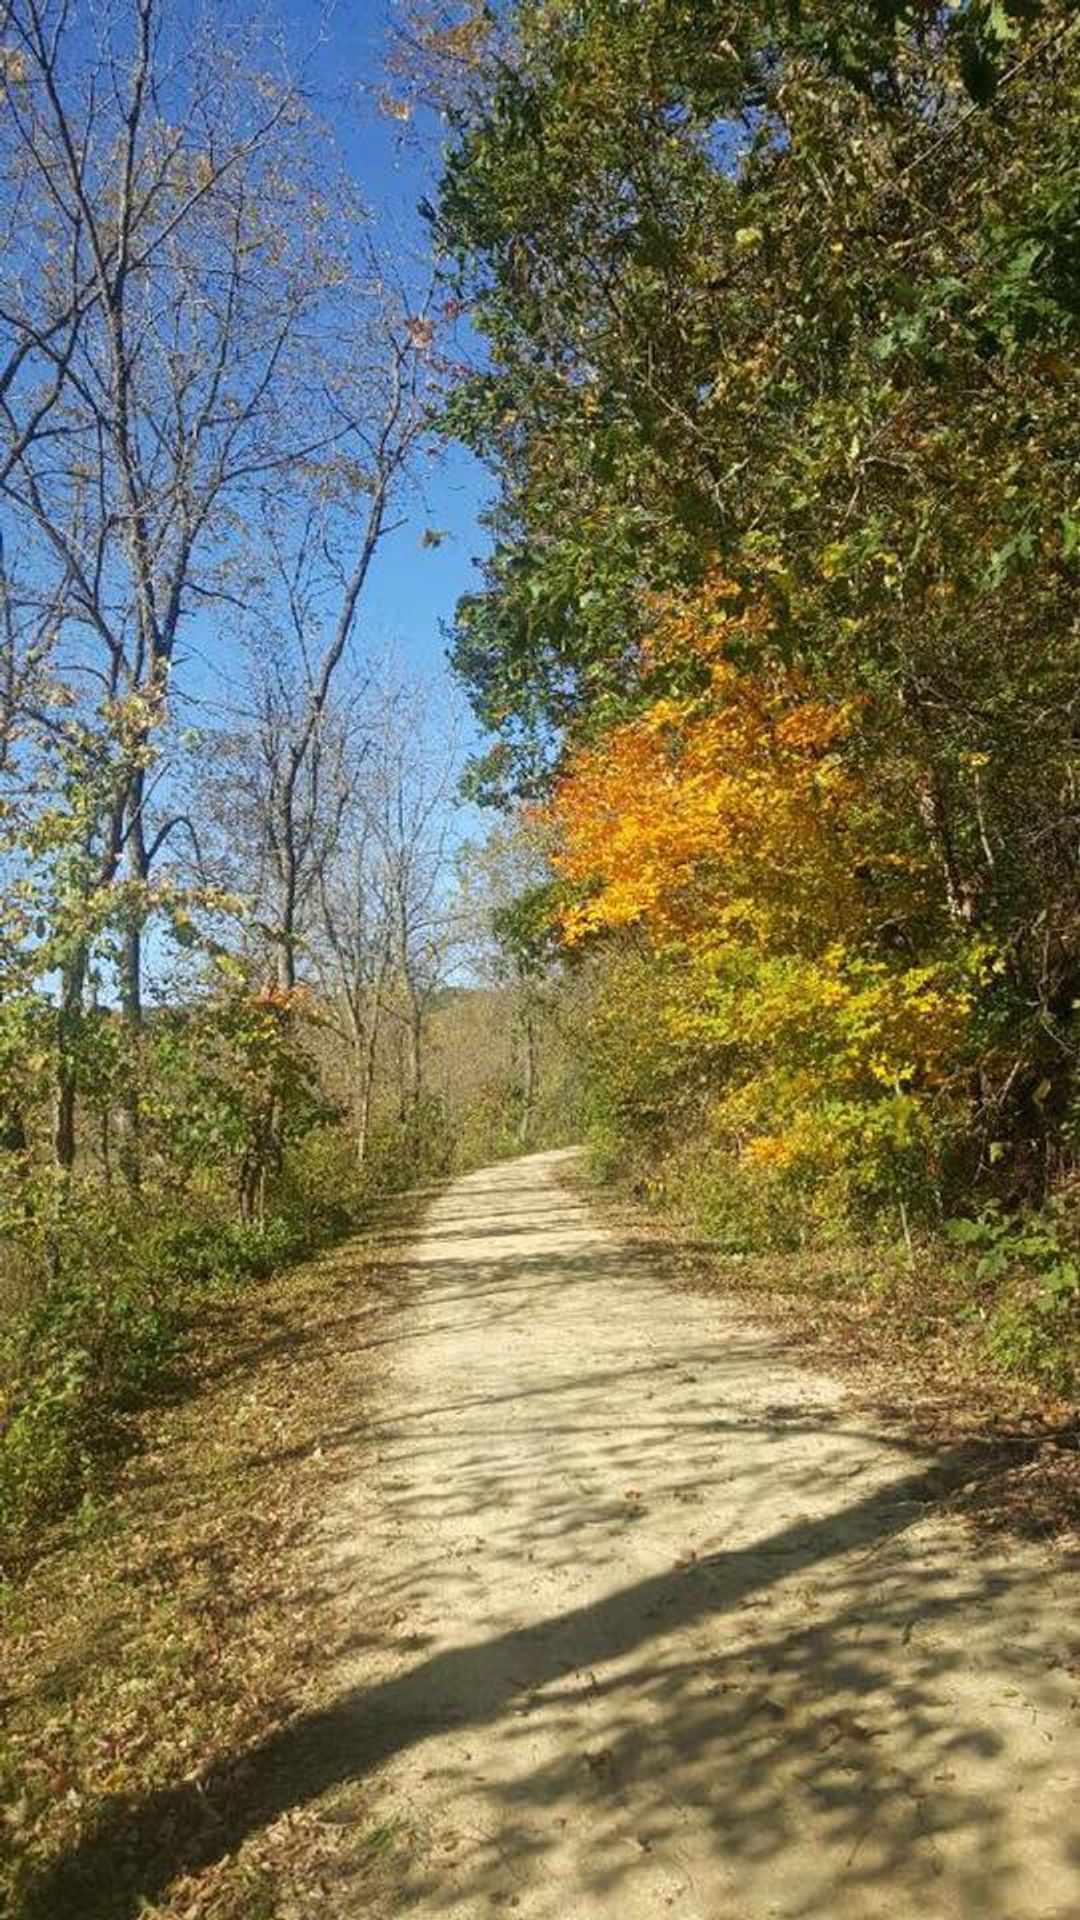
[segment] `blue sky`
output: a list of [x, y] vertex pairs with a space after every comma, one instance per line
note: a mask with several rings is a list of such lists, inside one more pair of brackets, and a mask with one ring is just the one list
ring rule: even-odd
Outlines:
[[[386, 0], [339, 0], [329, 12], [315, 0], [283, 0], [278, 13], [298, 51], [314, 41], [321, 20], [328, 37], [314, 68], [320, 108], [333, 127], [350, 170], [372, 208], [379, 238], [415, 265], [419, 285], [428, 274], [428, 232], [417, 205], [437, 182], [442, 132], [436, 120], [403, 133], [401, 125], [378, 110], [378, 96], [385, 83], [384, 58], [388, 12]], [[409, 523], [389, 538], [378, 556], [357, 639], [361, 653], [369, 641], [378, 652], [397, 647], [408, 667], [426, 675], [443, 673], [446, 641], [440, 627], [451, 619], [458, 596], [475, 582], [474, 558], [486, 545], [477, 517], [491, 484], [483, 469], [462, 449], [447, 448], [421, 474], [420, 497], [409, 502]], [[439, 546], [424, 546], [421, 539], [426, 528], [440, 529], [446, 536]]]

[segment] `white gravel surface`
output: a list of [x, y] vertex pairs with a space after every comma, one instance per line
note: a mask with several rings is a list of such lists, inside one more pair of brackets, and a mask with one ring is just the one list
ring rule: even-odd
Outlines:
[[[812, 1371], [738, 1309], [666, 1278], [662, 1252], [628, 1248], [562, 1182], [564, 1155], [546, 1153], [474, 1173], [441, 1196], [404, 1268], [404, 1303], [377, 1356], [382, 1376], [375, 1418], [329, 1526], [327, 1564], [346, 1614], [339, 1697], [349, 1705], [337, 1777], [366, 1778], [374, 1820], [404, 1836], [386, 1912], [474, 1920], [504, 1912], [542, 1920], [953, 1920], [1080, 1920], [1080, 1726], [1075, 1569], [1029, 1545], [983, 1544], [931, 1513], [925, 1461], [898, 1432], [852, 1411], [839, 1384]], [[358, 1880], [352, 1905], [347, 1874], [337, 1892], [342, 1911], [371, 1914]]]

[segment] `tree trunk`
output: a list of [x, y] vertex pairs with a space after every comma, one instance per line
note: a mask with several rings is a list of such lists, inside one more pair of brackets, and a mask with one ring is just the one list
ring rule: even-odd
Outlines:
[[295, 847], [296, 829], [290, 804], [287, 800], [281, 830], [282, 845], [277, 857], [279, 898], [279, 919], [276, 948], [276, 985], [281, 993], [292, 994], [297, 984], [296, 948], [299, 883], [298, 859]]
[[524, 1149], [531, 1140], [537, 1076], [537, 1034], [535, 1010], [531, 1000], [527, 998], [524, 1012], [523, 1023], [525, 1044], [522, 1109], [518, 1135], [518, 1145]]
[[76, 1162], [77, 1078], [75, 1057], [87, 966], [86, 947], [79, 947], [64, 972], [61, 984], [61, 996], [57, 1022], [58, 1054], [53, 1136], [55, 1165], [65, 1175], [70, 1175]]
[[419, 1106], [423, 1089], [423, 1008], [418, 996], [412, 995], [410, 999], [408, 1040], [409, 1050], [408, 1057], [409, 1091], [410, 1105], [414, 1115]]
[[118, 1109], [117, 1161], [125, 1183], [131, 1191], [137, 1192], [141, 1185], [142, 1163], [142, 1118], [140, 1089], [143, 1031], [142, 956], [142, 924], [141, 915], [130, 922], [124, 932], [120, 988], [121, 1012], [127, 1040], [127, 1072]]
[[57, 1167], [66, 1175], [73, 1171], [76, 1155], [76, 1117], [77, 1095], [73, 1062], [63, 1055], [59, 1063], [54, 1122], [54, 1156]]
[[358, 1080], [355, 1108], [355, 1154], [358, 1167], [363, 1167], [366, 1163], [370, 1133], [376, 1072], [379, 1025], [377, 1015], [373, 1012], [368, 1028]]

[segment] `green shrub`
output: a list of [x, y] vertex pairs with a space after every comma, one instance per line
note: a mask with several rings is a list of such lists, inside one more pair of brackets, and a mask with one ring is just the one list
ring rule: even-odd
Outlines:
[[1038, 1211], [1011, 1215], [992, 1202], [975, 1218], [949, 1221], [946, 1230], [969, 1274], [972, 1296], [970, 1314], [984, 1323], [986, 1348], [994, 1364], [1005, 1372], [1022, 1376], [1062, 1394], [1074, 1390], [1080, 1377], [1080, 1221], [1066, 1196], [1057, 1196]]
[[55, 1275], [28, 1322], [8, 1335], [5, 1372], [8, 1385], [0, 1442], [0, 1539], [19, 1544], [40, 1522], [76, 1503], [91, 1484], [97, 1463], [117, 1451], [130, 1415], [175, 1359], [180, 1322], [161, 1267], [141, 1261], [130, 1233], [131, 1216], [107, 1223], [98, 1208], [86, 1208], [77, 1231], [69, 1223], [60, 1236]]
[[686, 1213], [696, 1234], [726, 1253], [792, 1252], [820, 1235], [820, 1225], [806, 1196], [784, 1174], [757, 1170], [750, 1174], [729, 1156], [717, 1153], [695, 1168], [679, 1184], [680, 1210]]
[[604, 1184], [627, 1176], [628, 1157], [625, 1144], [615, 1125], [605, 1116], [591, 1113], [587, 1122], [585, 1133], [585, 1146], [588, 1169], [593, 1178]]
[[464, 1171], [511, 1156], [520, 1151], [521, 1091], [519, 1086], [509, 1080], [491, 1080], [478, 1089], [465, 1114], [460, 1117], [453, 1143], [453, 1164], [455, 1171]]
[[[263, 1280], [276, 1270], [355, 1228], [363, 1193], [370, 1193], [338, 1140], [309, 1136], [290, 1150], [273, 1198], [275, 1209], [262, 1221], [239, 1221], [221, 1198], [192, 1192], [181, 1198], [76, 1189], [47, 1234], [43, 1230], [15, 1249], [23, 1311], [8, 1321], [0, 1347], [0, 1541], [9, 1551], [22, 1549], [42, 1523], [76, 1505], [92, 1488], [104, 1464], [126, 1445], [132, 1413], [157, 1389], [179, 1360], [187, 1317], [199, 1299]], [[31, 1293], [25, 1279], [28, 1266], [36, 1266], [37, 1284]]]
[[288, 1224], [301, 1245], [319, 1245], [355, 1230], [363, 1220], [365, 1209], [387, 1169], [357, 1163], [354, 1141], [340, 1128], [322, 1124], [288, 1146], [282, 1169], [270, 1188], [271, 1213]]
[[426, 1094], [406, 1112], [381, 1115], [372, 1128], [367, 1161], [369, 1175], [377, 1190], [391, 1190], [413, 1180], [438, 1179], [451, 1172], [454, 1162], [455, 1124], [444, 1101], [434, 1094]]

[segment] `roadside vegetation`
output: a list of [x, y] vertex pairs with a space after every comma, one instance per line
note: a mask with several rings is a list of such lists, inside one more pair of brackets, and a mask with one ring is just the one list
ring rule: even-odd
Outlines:
[[453, 130], [432, 225], [446, 271], [486, 341], [486, 361], [448, 403], [453, 427], [499, 477], [485, 584], [459, 608], [455, 660], [495, 744], [472, 768], [476, 791], [528, 808], [552, 860], [546, 914], [576, 977], [580, 1045], [597, 1160], [731, 1255], [878, 1248], [884, 1273], [898, 1254], [911, 1318], [947, 1307], [982, 1369], [1005, 1369], [1053, 1394], [1076, 1388], [1080, 1315], [1078, 1178], [1080, 481], [1075, 415], [1080, 317], [1080, 24], [1067, 3], [812, 5], [520, 0], [509, 8], [416, 9], [401, 81], [440, 99]]
[[316, 108], [302, 52], [252, 15], [239, 23], [173, 0], [124, 0], [89, 13], [46, 0], [16, 0], [0, 9], [0, 1433], [0, 1556], [12, 1575], [33, 1557], [50, 1522], [93, 1507], [143, 1408], [182, 1375], [186, 1340], [200, 1313], [363, 1226], [379, 1197], [528, 1141], [542, 1120], [548, 1006], [527, 954], [496, 940], [499, 856], [465, 852], [457, 806], [461, 728], [445, 688], [417, 686], [364, 628], [373, 564], [412, 513], [451, 370], [430, 290], [407, 263], [381, 259], [376, 224]]
[[[48, 1549], [6, 1591], [1, 1659], [6, 1719], [0, 1749], [0, 1896], [7, 1914], [33, 1920], [132, 1912], [155, 1875], [165, 1835], [157, 1826], [137, 1845], [93, 1848], [60, 1890], [49, 1878], [96, 1827], [181, 1780], [216, 1770], [221, 1786], [187, 1814], [186, 1840], [209, 1840], [207, 1864], [184, 1873], [145, 1910], [168, 1920], [251, 1920], [320, 1903], [338, 1842], [359, 1838], [375, 1889], [388, 1861], [362, 1787], [348, 1788], [294, 1813], [260, 1822], [248, 1842], [220, 1857], [212, 1843], [245, 1793], [244, 1756], [299, 1711], [323, 1701], [328, 1678], [325, 1651], [339, 1629], [327, 1580], [315, 1577], [305, 1550], [349, 1466], [351, 1436], [369, 1417], [363, 1349], [388, 1337], [401, 1248], [421, 1218], [426, 1193], [416, 1189], [371, 1211], [363, 1238], [253, 1286], [202, 1298], [187, 1331], [184, 1375], [131, 1423], [132, 1448], [79, 1514], [51, 1530]], [[371, 1608], [363, 1622], [373, 1636], [393, 1628]]]
[[[1003, 1378], [1075, 1456], [1080, 1320], [1080, 15], [1070, 0], [745, 0], [394, 0], [380, 103], [405, 140], [438, 138], [441, 178], [426, 207], [433, 257], [420, 268], [391, 246], [334, 136], [291, 21], [181, 0], [4, 0], [0, 7], [0, 1589], [13, 1731], [2, 1749], [6, 1894], [20, 1903], [109, 1803], [209, 1769], [285, 1718], [306, 1630], [278, 1556], [304, 1532], [325, 1420], [354, 1391], [335, 1344], [374, 1302], [388, 1219], [407, 1231], [425, 1187], [498, 1156], [586, 1139], [594, 1170], [807, 1330], [846, 1320], [973, 1393]], [[456, 615], [452, 661], [488, 742], [478, 754], [451, 689], [415, 682], [372, 636], [372, 586], [389, 542], [424, 522], [424, 479], [453, 440], [494, 477], [487, 561]], [[266, 1846], [169, 1893], [176, 1918], [274, 1913], [293, 1840], [287, 1821]], [[77, 1911], [138, 1898], [141, 1861], [99, 1861]], [[500, 824], [466, 844], [461, 778]], [[306, 1874], [327, 1836], [297, 1850]]]

